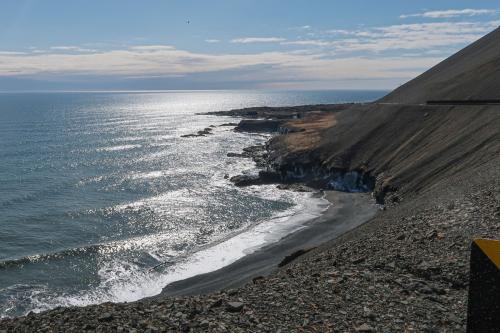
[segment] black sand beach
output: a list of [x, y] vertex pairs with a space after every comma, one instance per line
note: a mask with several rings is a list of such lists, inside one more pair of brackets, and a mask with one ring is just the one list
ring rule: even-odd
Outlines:
[[[430, 100], [499, 100], [500, 29], [492, 33], [379, 101], [372, 104], [332, 106], [312, 106], [275, 110], [286, 114], [274, 119], [271, 108], [264, 108], [230, 112], [250, 119], [271, 120], [281, 135], [274, 136], [266, 146], [265, 169], [253, 183], [303, 183], [315, 187], [370, 188], [374, 197], [385, 209], [374, 211], [366, 195], [350, 194], [329, 194], [334, 203], [328, 213], [310, 227], [217, 272], [177, 283], [165, 288], [163, 296], [127, 304], [108, 303], [80, 308], [61, 308], [39, 314], [0, 321], [0, 332], [77, 332], [86, 331], [109, 332], [466, 332], [470, 244], [474, 237], [499, 238], [500, 231], [500, 106], [471, 103], [428, 105]], [[283, 255], [313, 246], [317, 247], [279, 268]], [[337, 237], [342, 232], [355, 225], [359, 226]], [[249, 281], [253, 276], [266, 276]]]
[[157, 298], [168, 296], [177, 296], [207, 294], [221, 289], [236, 288], [256, 278], [268, 275], [269, 273], [277, 270], [280, 263], [287, 256], [301, 250], [309, 250], [341, 235], [346, 232], [355, 228], [372, 218], [379, 208], [369, 194], [335, 192], [327, 191], [324, 196], [331, 204], [327, 210], [319, 217], [306, 223], [306, 228], [284, 237], [277, 243], [271, 244], [219, 270], [173, 283], [165, 287], [162, 292]]

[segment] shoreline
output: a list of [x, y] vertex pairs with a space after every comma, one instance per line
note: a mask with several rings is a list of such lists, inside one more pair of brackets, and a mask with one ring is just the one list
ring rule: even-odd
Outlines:
[[[435, 175], [431, 178], [425, 173], [434, 170], [433, 164], [409, 170], [411, 180], [403, 182], [402, 186], [392, 187], [381, 177], [377, 177], [373, 195], [381, 194], [386, 199], [383, 211], [379, 209], [371, 195], [366, 193], [326, 192], [326, 198], [332, 203], [321, 216], [307, 222], [308, 226], [254, 252], [221, 269], [168, 284], [159, 295], [127, 303], [104, 303], [81, 307], [62, 307], [40, 313], [0, 321], [0, 328], [6, 328], [8, 332], [43, 327], [42, 331], [78, 332], [84, 330], [115, 331], [120, 328], [133, 332], [163, 328], [175, 331], [255, 331], [299, 330], [304, 331], [377, 331], [452, 327], [459, 332], [465, 328], [465, 317], [455, 315], [466, 312], [468, 244], [472, 235], [492, 236], [495, 229], [494, 218], [500, 197], [491, 194], [498, 192], [498, 171], [494, 159], [489, 159], [489, 163], [470, 167], [445, 179]], [[299, 167], [316, 148], [293, 154], [294, 142], [289, 138], [316, 133], [305, 126], [307, 130], [273, 137], [266, 147], [272, 158], [264, 158], [265, 166], [279, 167], [288, 178], [280, 178], [285, 187], [291, 185], [319, 187], [327, 181], [352, 183], [354, 190], [364, 183], [357, 177], [340, 177], [335, 173], [317, 173], [314, 165], [304, 170]], [[374, 109], [382, 108], [384, 116], [389, 117], [402, 108], [415, 119], [430, 117], [441, 119], [447, 116], [458, 121], [465, 117], [472, 117], [475, 112], [461, 113], [462, 109], [444, 109], [432, 114], [424, 107], [390, 107], [373, 105]], [[368, 110], [354, 108], [345, 113], [340, 113], [333, 129], [338, 130], [345, 126], [353, 133], [351, 122], [357, 119], [353, 114], [377, 115]], [[376, 147], [356, 147], [355, 155], [377, 150], [377, 145], [387, 146], [395, 141], [392, 136], [375, 136], [378, 140], [367, 140], [362, 143]], [[477, 115], [496, 132], [497, 110], [489, 109]], [[443, 163], [448, 166], [454, 155], [447, 150], [444, 154], [431, 145], [430, 154], [439, 153]], [[277, 268], [283, 259], [301, 250], [307, 253], [286, 264], [282, 269]], [[467, 130], [486, 137], [490, 132], [477, 125]], [[384, 151], [371, 163], [381, 163], [392, 157]], [[397, 166], [415, 163], [412, 159], [397, 160]], [[479, 150], [476, 155], [491, 156], [488, 150]], [[260, 173], [256, 183], [266, 184], [266, 180]], [[377, 126], [366, 120], [358, 126]], [[376, 164], [371, 171], [383, 176]], [[328, 141], [315, 141], [331, 149]], [[260, 155], [250, 155], [257, 163]], [[443, 142], [432, 140], [438, 147]], [[289, 129], [293, 123], [283, 123]], [[437, 127], [444, 122], [434, 121]], [[386, 164], [383, 170], [392, 170]], [[470, 150], [475, 146], [464, 146]]]
[[349, 193], [333, 191], [325, 191], [323, 198], [329, 201], [330, 205], [321, 215], [304, 223], [305, 227], [286, 235], [276, 242], [270, 243], [226, 266], [214, 271], [173, 282], [164, 287], [161, 293], [148, 299], [161, 299], [165, 297], [179, 296], [200, 295], [226, 289], [239, 287], [253, 279], [263, 277], [277, 270], [285, 257], [292, 255], [298, 251], [309, 250], [335, 239], [369, 221], [379, 209], [369, 193]]
[[[321, 217], [325, 221], [285, 238], [275, 246], [270, 246], [230, 266], [234, 275], [227, 269], [173, 284], [165, 289], [161, 297], [130, 303], [108, 303], [80, 308], [63, 308], [0, 322], [0, 328], [9, 332], [79, 332], [83, 331], [118, 332], [373, 332], [459, 332], [472, 331], [467, 325], [471, 241], [476, 237], [497, 239], [500, 231], [500, 107], [496, 105], [427, 105], [426, 101], [490, 100], [499, 99], [498, 83], [500, 44], [500, 28], [372, 104], [324, 107], [322, 114], [329, 122], [325, 127], [315, 106], [281, 109], [278, 133], [287, 134], [271, 138], [265, 160], [273, 170], [263, 172], [257, 181], [271, 183], [277, 180], [315, 184], [359, 189], [369, 184], [378, 202], [384, 203], [384, 210], [366, 212], [366, 224], [359, 213], [368, 207], [356, 201], [369, 196], [360, 194], [330, 194], [337, 204]], [[240, 123], [239, 128], [266, 127], [260, 118], [273, 121], [273, 108], [234, 110], [221, 114], [247, 116], [257, 121]], [[281, 262], [273, 252], [283, 254], [321, 245], [280, 269], [271, 269]], [[346, 220], [360, 226], [335, 238], [333, 230], [346, 231]], [[228, 281], [239, 288], [209, 293]], [[267, 275], [245, 284], [249, 277]], [[483, 318], [486, 325], [491, 323], [487, 315]], [[305, 118], [311, 110], [312, 122]], [[259, 255], [268, 262], [257, 261]]]
[[[307, 209], [289, 217], [279, 222], [285, 225], [280, 235], [275, 231], [270, 231], [269, 236], [274, 239], [257, 246], [247, 248], [248, 253], [228, 264], [207, 272], [196, 273], [190, 277], [168, 282], [162, 286], [162, 291], [158, 294], [130, 300], [112, 301], [116, 304], [131, 304], [151, 300], [160, 300], [166, 297], [196, 295], [200, 295], [225, 289], [239, 287], [257, 277], [266, 276], [279, 269], [279, 265], [286, 257], [294, 255], [297, 251], [310, 250], [336, 238], [368, 221], [379, 210], [369, 193], [351, 193], [326, 190], [320, 190], [316, 189], [311, 192], [311, 198], [327, 201], [321, 205], [327, 206], [315, 214], [307, 214]], [[34, 312], [39, 313], [49, 312], [60, 307], [77, 307], [98, 306], [107, 302], [102, 301], [97, 303], [74, 305], [61, 305], [57, 307]], [[257, 168], [262, 170], [263, 166], [258, 163], [259, 152], [250, 150], [247, 157], [252, 158]], [[203, 249], [199, 252], [215, 247], [250, 230], [252, 227], [214, 245]], [[7, 319], [22, 318], [30, 314], [26, 313], [22, 315], [0, 318]], [[247, 134], [258, 134], [260, 131], [242, 130]], [[290, 182], [273, 183], [277, 185], [290, 186]], [[279, 190], [302, 191], [292, 188], [284, 187]], [[284, 111], [285, 118], [290, 117], [289, 111]], [[268, 144], [273, 136], [266, 137]], [[312, 106], [305, 106], [306, 112]], [[196, 263], [203, 267], [203, 261]], [[306, 217], [298, 215], [318, 215]], [[356, 210], [361, 207], [360, 215]], [[297, 181], [299, 187], [304, 185]], [[238, 127], [238, 123], [232, 126]], [[251, 148], [256, 146], [251, 146], [244, 149]], [[265, 184], [257, 184], [258, 187]], [[264, 224], [271, 221], [263, 221]], [[241, 119], [246, 117], [235, 117]]]

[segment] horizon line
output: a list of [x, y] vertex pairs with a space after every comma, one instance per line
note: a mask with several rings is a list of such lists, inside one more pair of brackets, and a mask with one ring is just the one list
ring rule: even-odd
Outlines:
[[246, 91], [263, 92], [287, 92], [320, 91], [391, 91], [394, 89], [157, 89], [153, 90], [147, 89], [143, 90], [139, 89], [133, 90], [122, 90], [115, 89], [111, 90], [0, 90], [0, 94], [19, 93], [153, 93], [184, 92], [212, 92], [235, 91], [242, 92]]

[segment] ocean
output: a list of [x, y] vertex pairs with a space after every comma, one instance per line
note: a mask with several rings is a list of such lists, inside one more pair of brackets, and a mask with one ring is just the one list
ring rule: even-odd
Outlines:
[[[221, 268], [267, 244], [303, 227], [303, 222], [319, 215], [326, 207], [325, 202], [308, 194], [279, 190], [272, 185], [237, 188], [227, 180], [227, 175], [257, 172], [252, 160], [226, 157], [229, 152], [239, 153], [246, 146], [265, 143], [269, 135], [237, 133], [230, 127], [219, 127], [223, 123], [239, 121], [235, 118], [203, 115], [197, 113], [255, 106], [275, 106], [372, 101], [384, 95], [384, 91], [304, 91], [282, 92], [234, 91], [167, 91], [163, 92], [106, 92], [0, 93], [0, 317], [23, 315], [31, 311], [39, 312], [59, 306], [84, 305], [106, 302], [131, 301], [158, 294], [167, 283]], [[194, 133], [214, 124], [213, 135], [182, 139], [181, 135]]]

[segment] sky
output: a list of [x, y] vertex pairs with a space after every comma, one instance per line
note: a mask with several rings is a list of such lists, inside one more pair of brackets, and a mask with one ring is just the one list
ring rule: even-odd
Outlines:
[[79, 1], [57, 0], [0, 0], [0, 91], [21, 90], [154, 90], [177, 89], [255, 89], [280, 90], [327, 89], [392, 89], [416, 76], [500, 25], [500, 1], [472, 1], [422, 0], [416, 1], [352, 0], [348, 1], [322, 0], [245, 0], [180, 1], [174, 0], [91, 0]]

